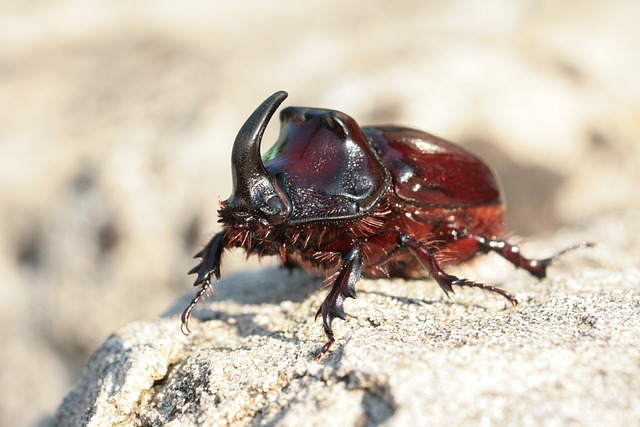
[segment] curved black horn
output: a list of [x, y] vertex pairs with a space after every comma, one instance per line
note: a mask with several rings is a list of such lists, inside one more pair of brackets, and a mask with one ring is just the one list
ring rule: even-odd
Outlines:
[[240, 130], [235, 140], [232, 152], [233, 195], [226, 203], [230, 206], [243, 206], [262, 209], [267, 201], [272, 197], [277, 195], [277, 191], [274, 187], [272, 180], [262, 161], [260, 151], [261, 139], [269, 121], [279, 106], [288, 95], [285, 91], [278, 91], [262, 102], [246, 121]]
[[260, 104], [247, 120], [238, 133], [235, 140], [232, 153], [232, 164], [234, 179], [234, 184], [238, 183], [246, 175], [245, 171], [255, 169], [259, 164], [260, 169], [264, 169], [261, 159], [260, 150], [261, 139], [269, 121], [279, 106], [288, 95], [285, 91], [280, 91], [273, 94]]

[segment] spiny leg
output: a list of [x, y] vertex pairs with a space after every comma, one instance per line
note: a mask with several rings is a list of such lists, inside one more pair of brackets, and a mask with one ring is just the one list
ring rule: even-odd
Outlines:
[[183, 312], [181, 316], [181, 330], [183, 334], [188, 335], [192, 332], [189, 328], [189, 321], [193, 310], [196, 306], [200, 299], [204, 298], [205, 295], [210, 295], [213, 288], [209, 279], [206, 279], [202, 284], [200, 288]]
[[479, 251], [486, 253], [490, 251], [496, 252], [517, 267], [527, 270], [531, 274], [538, 278], [542, 278], [546, 277], [546, 273], [547, 267], [553, 263], [556, 259], [566, 253], [580, 248], [593, 247], [595, 244], [588, 242], [583, 242], [573, 245], [562, 250], [550, 257], [542, 259], [529, 259], [520, 254], [520, 250], [518, 246], [499, 239], [488, 239], [481, 236], [469, 236], [479, 243]]
[[205, 282], [213, 273], [218, 281], [220, 277], [220, 265], [222, 254], [226, 245], [226, 237], [227, 229], [224, 229], [215, 235], [207, 244], [204, 248], [194, 255], [194, 258], [201, 258], [200, 262], [187, 273], [192, 274], [197, 273], [197, 276], [193, 285], [193, 287]]
[[200, 300], [206, 295], [210, 295], [213, 291], [213, 287], [211, 283], [211, 279], [212, 273], [218, 282], [220, 278], [220, 263], [225, 244], [226, 228], [213, 237], [202, 250], [197, 253], [193, 258], [201, 258], [201, 261], [187, 273], [190, 274], [198, 273], [193, 285], [196, 286], [200, 285], [200, 288], [183, 312], [181, 316], [181, 330], [186, 335], [190, 334], [189, 323], [192, 311]]
[[323, 327], [327, 341], [315, 358], [319, 359], [330, 349], [335, 340], [334, 334], [332, 330], [332, 320], [337, 317], [346, 321], [346, 317], [343, 305], [345, 298], [356, 298], [355, 284], [357, 283], [361, 275], [362, 265], [362, 258], [360, 248], [352, 248], [347, 254], [342, 257], [342, 266], [329, 293], [316, 313], [316, 319], [322, 315]]
[[508, 292], [500, 288], [494, 286], [472, 281], [449, 274], [443, 271], [436, 258], [437, 249], [433, 249], [422, 245], [417, 241], [402, 233], [399, 237], [399, 245], [409, 248], [423, 266], [429, 271], [432, 276], [448, 296], [453, 290], [452, 285], [463, 287], [472, 287], [499, 294], [505, 298], [513, 305], [517, 305], [517, 299]]

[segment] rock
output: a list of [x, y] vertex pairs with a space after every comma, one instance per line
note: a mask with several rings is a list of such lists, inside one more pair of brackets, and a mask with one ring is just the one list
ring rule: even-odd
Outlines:
[[544, 240], [523, 247], [525, 252], [539, 256], [586, 238], [597, 242], [597, 247], [566, 254], [551, 270], [548, 278], [540, 281], [512, 268], [498, 256], [488, 256], [463, 269], [465, 276], [492, 282], [516, 293], [521, 303], [512, 309], [499, 297], [473, 290], [458, 291], [449, 300], [432, 280], [361, 280], [357, 299], [346, 302], [347, 320], [334, 322], [337, 339], [333, 351], [317, 362], [314, 357], [323, 342], [321, 326], [312, 318], [326, 291], [317, 291], [323, 280], [298, 272], [291, 273], [276, 269], [236, 274], [217, 283], [215, 294], [195, 314], [190, 337], [180, 334], [179, 314], [190, 294], [161, 317], [123, 326], [100, 346], [48, 425], [283, 425], [435, 425], [567, 425], [637, 425], [640, 421], [640, 271], [638, 267], [640, 211], [633, 210], [601, 217], [581, 227], [562, 230]]

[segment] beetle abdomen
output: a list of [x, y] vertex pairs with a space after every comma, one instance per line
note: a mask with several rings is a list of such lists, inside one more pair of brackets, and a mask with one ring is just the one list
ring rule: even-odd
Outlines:
[[500, 185], [489, 167], [475, 156], [453, 144], [427, 133], [412, 129], [394, 126], [383, 126], [379, 127], [364, 127], [363, 131], [371, 141], [391, 174], [395, 192], [401, 198], [412, 204], [424, 206], [462, 207], [501, 203]]

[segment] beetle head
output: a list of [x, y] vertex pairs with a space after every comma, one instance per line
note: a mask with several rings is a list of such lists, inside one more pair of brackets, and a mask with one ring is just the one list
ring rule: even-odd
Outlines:
[[260, 145], [263, 134], [270, 119], [278, 107], [288, 95], [285, 91], [279, 91], [270, 96], [254, 111], [241, 128], [235, 140], [232, 151], [232, 166], [233, 192], [230, 198], [222, 203], [220, 214], [223, 221], [228, 224], [244, 224], [250, 226], [258, 222], [265, 226], [269, 224], [274, 225], [283, 223], [286, 219], [290, 212], [290, 204], [286, 197], [278, 186], [274, 177], [265, 167], [262, 161], [260, 153]]

